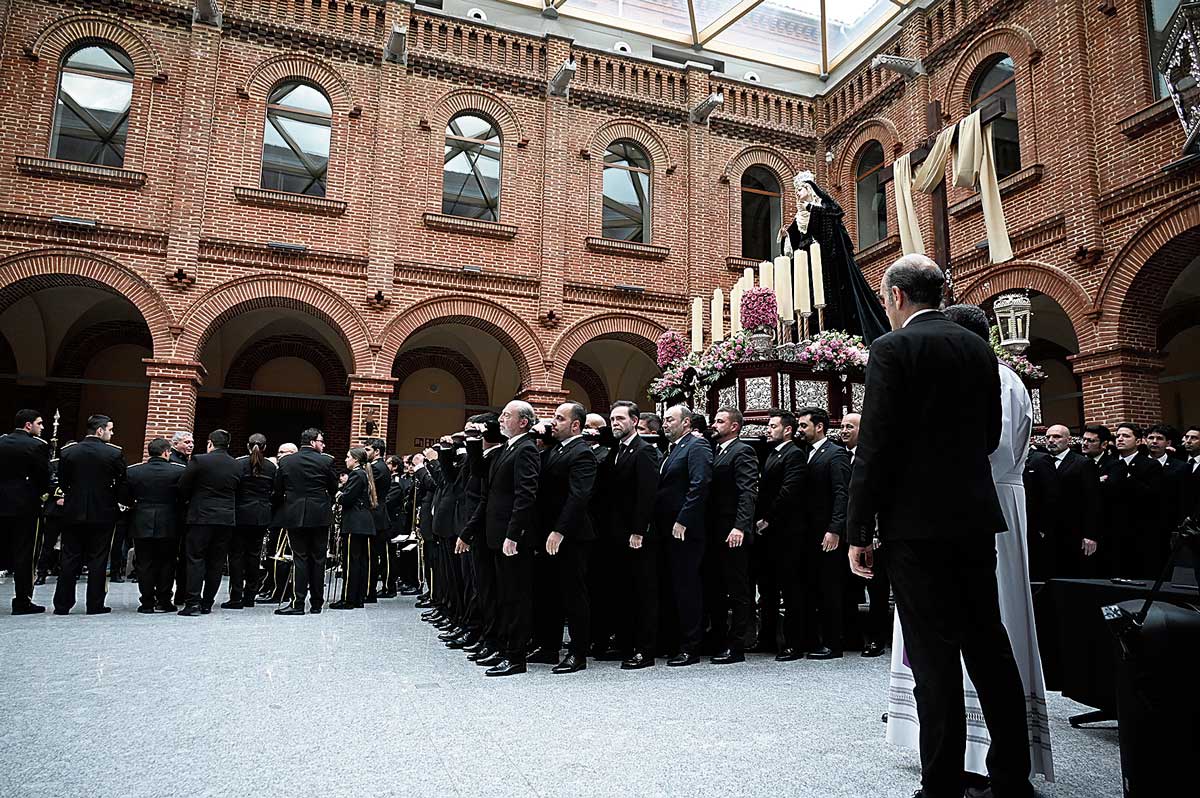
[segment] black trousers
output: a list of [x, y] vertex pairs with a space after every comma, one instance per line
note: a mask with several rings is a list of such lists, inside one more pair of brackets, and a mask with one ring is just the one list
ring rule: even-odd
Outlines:
[[[391, 531], [385, 530], [377, 533], [373, 540], [372, 557], [371, 590], [369, 594], [374, 595], [378, 592], [388, 593], [394, 590], [394, 584], [392, 564], [393, 554], [393, 545], [390, 541]], [[377, 584], [381, 584], [382, 588], [377, 588]]]
[[962, 671], [963, 662], [974, 684], [991, 737], [987, 763], [995, 796], [1031, 795], [1028, 779], [1031, 768], [1023, 686], [1000, 614], [996, 576], [995, 540], [991, 534], [967, 540], [887, 541], [888, 563], [909, 662], [915, 679], [915, 696], [920, 726], [922, 784], [930, 798], [962, 795], [966, 731]]
[[629, 548], [626, 537], [623, 556], [628, 572], [630, 589], [624, 592], [628, 599], [625, 605], [624, 617], [628, 630], [628, 646], [632, 652], [639, 652], [648, 658], [654, 658], [657, 652], [659, 625], [659, 560], [661, 547], [658, 538], [652, 534], [642, 535], [642, 547], [638, 549]]
[[2, 523], [9, 528], [0, 535], [7, 545], [3, 560], [14, 575], [15, 591], [12, 601], [12, 609], [19, 609], [32, 605], [33, 589], [33, 582], [35, 578], [34, 553], [38, 547], [41, 522], [38, 513], [33, 515], [4, 518]]
[[[807, 566], [806, 578], [810, 619], [808, 645], [814, 648], [819, 646], [814, 634], [819, 629], [820, 643], [836, 652], [843, 651], [844, 611], [847, 578], [850, 574], [845, 541], [842, 537], [836, 550], [825, 552], [820, 548], [820, 538], [803, 543], [808, 548], [802, 556], [806, 558]], [[817, 624], [812, 624], [812, 617], [815, 612]]]
[[[777, 536], [769, 536], [772, 530], [768, 529], [768, 536], [763, 539], [767, 544], [763, 548], [773, 572], [771, 578], [776, 591], [772, 615], [778, 618], [780, 597], [783, 603], [784, 613], [782, 628], [783, 647], [804, 651], [808, 645], [811, 623], [805, 555], [803, 549], [804, 539], [798, 534], [798, 530], [775, 530]], [[769, 642], [775, 643], [776, 639], [772, 637]], [[764, 608], [764, 618], [768, 614]]]
[[484, 642], [492, 649], [499, 649], [502, 644], [502, 637], [498, 611], [499, 607], [497, 580], [497, 557], [504, 556], [499, 552], [489, 548], [484, 540], [478, 539], [472, 546], [468, 556], [472, 558], [477, 603], [481, 625], [480, 630]]
[[794, 570], [778, 558], [787, 552], [784, 547], [785, 539], [773, 537], [768, 529], [768, 535], [760, 537], [752, 549], [750, 559], [754, 590], [757, 594], [758, 618], [757, 646], [763, 649], [774, 650], [778, 647], [781, 591], [779, 586], [781, 570], [786, 570], [790, 575]]
[[712, 534], [708, 539], [703, 565], [705, 614], [710, 618], [712, 640], [719, 649], [728, 649], [738, 652], [745, 651], [754, 609], [749, 573], [750, 548], [747, 544], [733, 548], [729, 547], [724, 536]]
[[678, 624], [678, 634], [679, 650], [693, 654], [699, 650], [703, 632], [701, 566], [705, 551], [705, 535], [702, 529], [688, 530], [682, 542], [670, 535], [666, 540], [667, 554], [670, 572], [672, 593]]
[[629, 589], [628, 568], [623, 549], [628, 549], [628, 538], [608, 535], [597, 539], [593, 544], [588, 571], [588, 583], [591, 612], [591, 636], [598, 650], [609, 648], [609, 641], [616, 635], [620, 645], [628, 645], [628, 635], [626, 630], [628, 615], [625, 611], [627, 604], [626, 595]]
[[324, 603], [324, 587], [325, 565], [328, 542], [328, 526], [317, 527], [296, 527], [288, 530], [288, 538], [293, 552], [293, 575], [292, 606], [303, 609], [306, 590], [312, 607], [321, 607]]
[[557, 652], [562, 644], [562, 627], [565, 616], [570, 638], [569, 651], [577, 657], [586, 657], [591, 639], [591, 614], [587, 579], [589, 559], [592, 551], [592, 542], [568, 539], [563, 540], [556, 555], [551, 556], [542, 549], [535, 553], [535, 577], [539, 586], [535, 614], [538, 625], [537, 644]]
[[347, 534], [343, 542], [347, 549], [345, 555], [345, 569], [342, 592], [339, 598], [351, 607], [362, 608], [369, 584], [371, 567], [369, 549], [374, 541], [372, 536], [356, 534]]
[[502, 632], [505, 658], [514, 663], [524, 663], [528, 646], [533, 630], [533, 551], [530, 541], [524, 540], [519, 543], [516, 555], [507, 556], [499, 549], [495, 550], [497, 583], [499, 603], [499, 616]]
[[239, 526], [232, 533], [229, 551], [229, 574], [230, 578], [229, 593], [230, 600], [235, 602], [254, 601], [258, 590], [260, 578], [259, 574], [263, 542], [267, 528], [260, 526]]
[[136, 567], [142, 606], [151, 607], [157, 604], [167, 604], [171, 602], [171, 591], [174, 574], [175, 556], [178, 544], [175, 536], [162, 538], [139, 538], [135, 539]]
[[40, 532], [38, 536], [38, 546], [34, 556], [37, 562], [37, 574], [44, 577], [49, 574], [57, 559], [54, 547], [59, 540], [63, 523], [58, 516], [44, 515]]
[[453, 550], [456, 538], [438, 538], [436, 542], [436, 556], [437, 566], [434, 580], [435, 592], [435, 599], [444, 609], [447, 615], [457, 623], [461, 624], [464, 618], [463, 595], [460, 570]]
[[459, 582], [462, 592], [463, 614], [463, 626], [467, 629], [478, 634], [482, 627], [482, 618], [476, 589], [477, 579], [475, 575], [474, 560], [469, 553], [453, 555], [456, 566], [459, 572]]
[[82, 566], [86, 564], [88, 571], [87, 579], [86, 608], [90, 612], [103, 608], [107, 589], [106, 567], [114, 533], [114, 522], [73, 524], [64, 526], [62, 534], [62, 559], [61, 568], [54, 596], [55, 610], [69, 611], [76, 602], [76, 585]]
[[197, 524], [188, 524], [186, 535], [187, 571], [188, 575], [186, 605], [210, 608], [213, 604], [221, 583], [223, 569], [229, 550], [231, 540], [235, 527]]

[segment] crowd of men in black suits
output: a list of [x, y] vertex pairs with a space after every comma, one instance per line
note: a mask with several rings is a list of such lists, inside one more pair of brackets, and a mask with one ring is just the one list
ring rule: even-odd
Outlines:
[[1172, 533], [1187, 516], [1200, 518], [1200, 426], [1189, 426], [1181, 432], [1163, 423], [1145, 427], [1125, 422], [1112, 429], [1102, 425], [1086, 426], [1077, 449], [1067, 427], [1054, 424], [1047, 429], [1044, 445], [1031, 450], [1025, 469], [1031, 578], [1036, 582], [1054, 578], [1153, 578], [1163, 570], [1169, 553]]

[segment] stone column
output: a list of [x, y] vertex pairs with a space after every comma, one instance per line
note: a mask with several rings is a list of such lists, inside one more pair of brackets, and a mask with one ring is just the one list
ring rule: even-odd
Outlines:
[[[205, 367], [196, 361], [162, 358], [145, 358], [146, 372], [149, 382], [149, 391], [144, 444], [157, 437], [170, 438], [176, 431], [185, 430], [193, 432], [198, 389], [206, 375]], [[133, 453], [126, 453], [131, 463], [140, 460], [140, 451], [137, 458]]]
[[1165, 359], [1164, 353], [1119, 346], [1069, 356], [1075, 373], [1081, 376], [1084, 399], [1084, 423], [1102, 423], [1110, 427], [1128, 421], [1144, 425], [1161, 419], [1161, 403], [1158, 378], [1164, 367]]
[[377, 437], [389, 442], [389, 404], [396, 382], [395, 378], [364, 375], [351, 375], [349, 379], [349, 389], [351, 400], [350, 441], [351, 446], [357, 445], [359, 440], [366, 437]]

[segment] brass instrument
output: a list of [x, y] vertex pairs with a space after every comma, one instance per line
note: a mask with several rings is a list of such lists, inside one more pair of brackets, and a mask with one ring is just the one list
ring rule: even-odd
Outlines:
[[[279, 598], [277, 608], [282, 606], [285, 600], [290, 604], [294, 594], [295, 586], [294, 567], [292, 567], [293, 555], [286, 549], [290, 549], [290, 541], [287, 529], [282, 529], [278, 541], [275, 553], [269, 559], [273, 561], [273, 589], [278, 592]], [[274, 570], [280, 562], [287, 562], [289, 566], [288, 582], [282, 590], [278, 589], [277, 574]], [[292, 592], [289, 596], [289, 587]]]
[[[333, 523], [330, 528], [332, 541], [332, 549], [327, 548], [325, 571], [325, 587], [324, 594], [325, 600], [329, 602], [331, 593], [335, 600], [341, 599], [345, 588], [345, 575], [346, 571], [344, 562], [346, 551], [343, 545], [342, 524], [342, 509], [340, 503], [335, 496], [332, 509], [333, 515]], [[327, 547], [331, 541], [327, 538]]]

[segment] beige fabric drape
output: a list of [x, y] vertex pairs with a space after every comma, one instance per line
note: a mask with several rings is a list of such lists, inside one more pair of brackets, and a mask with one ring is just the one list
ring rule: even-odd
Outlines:
[[945, 166], [950, 153], [952, 142], [956, 128], [952, 126], [945, 129], [938, 135], [928, 156], [921, 164], [913, 178], [913, 184], [916, 189], [926, 193], [931, 193], [944, 179]]
[[903, 254], [925, 254], [925, 248], [912, 194], [912, 178], [910, 162], [911, 155], [906, 153], [896, 159], [893, 165], [893, 174], [895, 183], [897, 219]]

